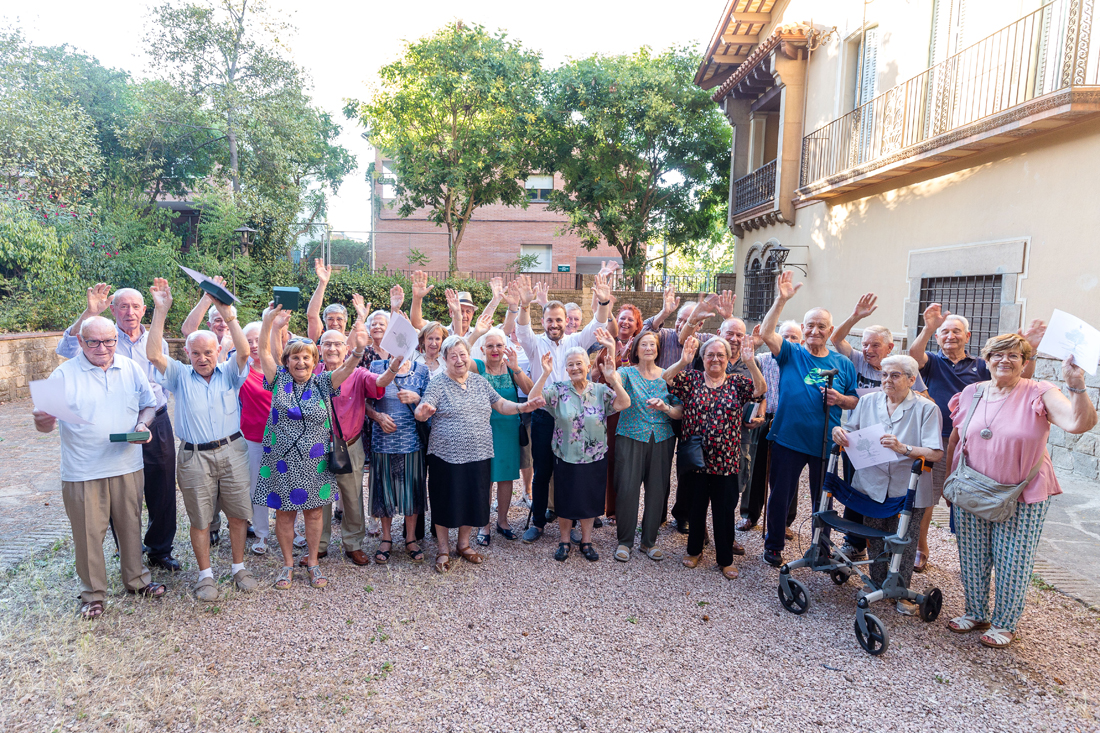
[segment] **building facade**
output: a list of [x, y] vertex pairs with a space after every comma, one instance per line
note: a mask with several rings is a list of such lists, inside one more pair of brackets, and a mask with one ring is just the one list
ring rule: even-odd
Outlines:
[[[616, 250], [605, 245], [591, 251], [586, 250], [576, 235], [565, 232], [566, 216], [548, 210], [547, 192], [555, 188], [562, 189], [561, 176], [537, 175], [524, 182], [530, 199], [527, 208], [492, 205], [478, 208], [468, 225], [458, 250], [458, 270], [470, 272], [514, 272], [516, 262], [525, 254], [536, 264], [527, 268], [528, 272], [593, 274], [599, 271], [601, 260], [613, 259], [621, 263], [621, 258]], [[375, 167], [382, 174], [376, 178], [374, 216], [375, 268], [384, 266], [391, 270], [415, 268], [433, 271], [447, 270], [449, 260], [449, 241], [446, 228], [429, 221], [426, 210], [419, 210], [407, 218], [402, 218], [394, 205], [395, 197], [393, 186], [383, 184], [384, 179], [392, 178], [390, 162], [376, 154]], [[427, 264], [417, 265], [410, 262], [410, 254], [414, 249], [428, 259]]]
[[[760, 321], [774, 297], [774, 274], [785, 265], [805, 284], [788, 308], [795, 319], [812, 306], [825, 306], [842, 320], [862, 293], [873, 290], [880, 298], [873, 320], [892, 329], [905, 344], [922, 328], [922, 311], [932, 301], [971, 319], [973, 352], [989, 335], [1016, 330], [1035, 317], [1048, 321], [1055, 307], [1100, 325], [1100, 249], [1093, 240], [1100, 224], [1093, 186], [1100, 163], [1100, 39], [1093, 0], [916, 0], [866, 3], [862, 0], [729, 0], [695, 78], [721, 106], [734, 130], [729, 223], [737, 238], [738, 292], [746, 320]], [[1089, 379], [1093, 399], [1100, 382]]]

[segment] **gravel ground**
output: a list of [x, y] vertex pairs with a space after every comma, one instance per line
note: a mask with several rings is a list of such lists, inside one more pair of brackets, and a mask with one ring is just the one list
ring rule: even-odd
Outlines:
[[[695, 571], [680, 566], [687, 538], [664, 527], [659, 542], [670, 557], [658, 564], [635, 552], [627, 565], [614, 561], [614, 527], [595, 531], [601, 561], [589, 564], [576, 550], [565, 564], [555, 562], [556, 528], [532, 547], [495, 536], [484, 566], [457, 561], [446, 577], [431, 571], [434, 545], [428, 542], [425, 565], [413, 566], [398, 546], [388, 566], [355, 567], [338, 552], [322, 562], [331, 582], [327, 590], [311, 590], [301, 570], [288, 593], [267, 589], [248, 597], [230, 590], [227, 541], [215, 561], [226, 596], [216, 605], [199, 604], [188, 592], [196, 574], [189, 552], [176, 543], [189, 568], [169, 581], [169, 598], [144, 602], [121, 593], [115, 563], [109, 565], [115, 589], [101, 621], [76, 621], [71, 544], [10, 571], [0, 592], [0, 723], [5, 731], [85, 730], [444, 731], [918, 731], [1097, 731], [1100, 717], [1100, 616], [1054, 591], [1032, 587], [1018, 643], [1001, 652], [980, 647], [976, 637], [950, 634], [943, 622], [963, 611], [954, 543], [945, 528], [932, 529], [932, 566], [915, 584], [940, 586], [945, 596], [944, 614], [933, 625], [898, 615], [883, 603], [874, 608], [891, 633], [891, 649], [881, 658], [862, 652], [853, 635], [855, 582], [837, 588], [824, 574], [797, 573], [811, 590], [812, 608], [801, 617], [783, 611], [776, 598], [778, 572], [759, 559], [763, 541], [758, 530], [738, 534], [748, 551], [738, 581], [723, 580], [709, 551]], [[273, 579], [279, 563], [272, 554], [247, 560], [261, 580]], [[801, 543], [810, 536], [803, 499]], [[788, 545], [787, 560], [798, 554], [798, 539]], [[520, 528], [520, 508], [510, 518]]]

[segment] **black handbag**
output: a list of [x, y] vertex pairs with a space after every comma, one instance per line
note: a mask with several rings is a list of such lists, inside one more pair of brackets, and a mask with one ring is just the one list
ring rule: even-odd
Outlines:
[[703, 437], [699, 435], [692, 435], [680, 439], [677, 446], [677, 470], [678, 474], [704, 471], [705, 463], [703, 453]]
[[330, 471], [335, 474], [350, 474], [354, 471], [347, 444], [341, 436], [339, 423], [337, 419], [332, 399], [330, 398], [328, 406], [332, 429], [332, 437], [331, 450], [328, 456], [328, 466]]

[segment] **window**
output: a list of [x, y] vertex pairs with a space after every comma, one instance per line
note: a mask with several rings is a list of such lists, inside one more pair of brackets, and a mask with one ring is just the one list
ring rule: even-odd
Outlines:
[[772, 240], [766, 246], [755, 245], [750, 251], [746, 261], [745, 298], [743, 308], [743, 317], [746, 321], [761, 322], [774, 301], [775, 291], [775, 280], [781, 269], [789, 251]]
[[554, 188], [553, 175], [538, 175], [527, 178], [525, 185], [529, 200], [537, 202], [544, 202], [549, 201], [549, 194]]
[[552, 245], [521, 245], [521, 257], [531, 263], [526, 267], [522, 269], [526, 272], [552, 272]]
[[392, 162], [388, 161], [383, 161], [381, 177], [382, 198], [386, 200], [397, 198], [396, 185], [396, 177], [392, 170]]
[[[969, 352], [975, 356], [988, 338], [1000, 334], [1002, 275], [978, 275], [976, 276], [921, 278], [918, 324], [918, 331], [924, 327], [923, 312], [932, 303], [940, 303], [944, 310], [968, 318], [971, 334]], [[932, 351], [939, 351], [938, 343], [932, 338], [928, 348]]]

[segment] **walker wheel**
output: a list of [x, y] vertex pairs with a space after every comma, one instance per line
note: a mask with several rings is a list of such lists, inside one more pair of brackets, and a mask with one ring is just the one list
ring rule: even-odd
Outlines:
[[923, 600], [920, 604], [920, 618], [925, 622], [932, 622], [936, 620], [941, 612], [943, 601], [942, 592], [937, 588], [928, 588], [923, 593]]
[[830, 572], [830, 577], [834, 583], [839, 586], [845, 584], [851, 574], [847, 569], [837, 569]]
[[876, 616], [865, 613], [864, 618], [867, 628], [867, 635], [861, 633], [858, 616], [854, 623], [855, 635], [862, 648], [871, 655], [878, 656], [884, 653], [889, 645], [889, 635], [885, 628]]
[[804, 614], [808, 609], [810, 604], [807, 589], [801, 582], [793, 578], [788, 578], [788, 582], [790, 589], [790, 593], [786, 592], [781, 581], [778, 587], [778, 596], [781, 603], [786, 610], [794, 614], [799, 615]]

